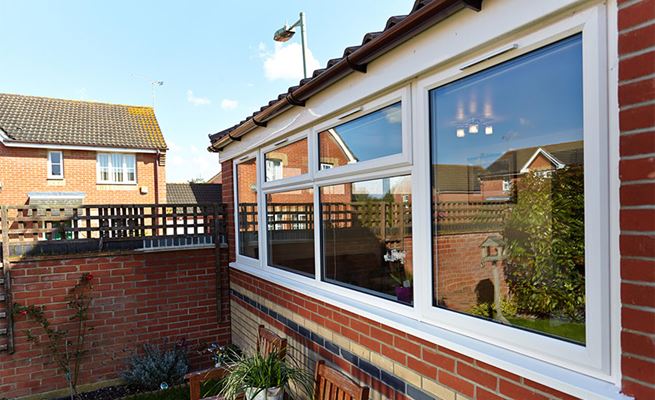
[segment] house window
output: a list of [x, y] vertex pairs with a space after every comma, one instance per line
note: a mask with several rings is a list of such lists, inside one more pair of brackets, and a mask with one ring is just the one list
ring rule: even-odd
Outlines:
[[136, 164], [135, 155], [131, 154], [115, 153], [99, 153], [97, 156], [97, 165], [98, 183], [111, 184], [136, 184]]
[[506, 176], [506, 177], [503, 178], [502, 183], [502, 189], [504, 193], [510, 192], [511, 188], [511, 178]]
[[64, 179], [63, 164], [63, 152], [59, 151], [48, 151], [48, 179]]
[[321, 162], [319, 166], [320, 171], [321, 170], [326, 170], [331, 169], [335, 166], [331, 163], [323, 162]]
[[402, 111], [401, 102], [397, 102], [345, 123], [322, 130], [318, 135], [319, 141], [319, 164], [321, 170], [323, 164], [335, 167], [362, 162], [402, 153], [403, 149]]
[[[432, 180], [433, 191], [438, 185], [439, 169], [459, 165], [477, 168], [484, 183], [508, 193], [511, 185], [515, 192], [510, 201], [485, 200], [470, 192], [468, 196], [440, 193], [432, 197], [433, 223], [433, 306], [583, 345], [586, 341], [585, 262], [585, 210], [583, 116], [582, 35], [576, 35], [430, 91], [429, 95], [431, 119], [431, 163], [436, 171]], [[488, 135], [480, 126], [493, 127]]]
[[282, 179], [284, 175], [283, 172], [283, 164], [282, 160], [278, 159], [267, 158], [265, 162], [266, 164], [266, 181], [272, 181]]
[[280, 147], [274, 147], [274, 149], [265, 153], [266, 167], [266, 173], [265, 177], [266, 182], [274, 181], [286, 178], [296, 177], [307, 173], [309, 168], [308, 157], [308, 148], [307, 139], [305, 138]]
[[323, 279], [328, 282], [362, 291], [391, 300], [411, 305], [413, 301], [413, 280], [411, 212], [411, 178], [407, 176], [392, 177], [326, 186], [322, 187], [320, 193]]
[[238, 224], [238, 245], [239, 255], [255, 259], [259, 258], [259, 224], [257, 190], [257, 159], [253, 158], [236, 165], [237, 216]]
[[[267, 227], [268, 265], [274, 267], [313, 277], [315, 273], [314, 254], [314, 231], [312, 222], [313, 218], [313, 189], [301, 189], [274, 193], [266, 194]], [[300, 223], [297, 221], [310, 221]]]

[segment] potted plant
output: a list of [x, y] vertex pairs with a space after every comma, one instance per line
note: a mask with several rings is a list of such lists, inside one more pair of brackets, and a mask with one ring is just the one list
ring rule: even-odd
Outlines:
[[413, 281], [412, 276], [412, 271], [405, 267], [405, 251], [390, 248], [384, 256], [384, 260], [390, 264], [391, 273], [390, 274], [391, 279], [396, 283], [395, 289], [395, 293], [398, 300], [405, 303], [412, 303], [413, 299], [413, 289], [412, 285]]
[[223, 383], [223, 387], [220, 394], [228, 399], [237, 399], [241, 394], [245, 394], [246, 400], [282, 400], [286, 389], [292, 384], [302, 393], [302, 398], [312, 398], [313, 377], [306, 370], [302, 368], [292, 359], [285, 360], [273, 351], [267, 355], [256, 354], [239, 356], [235, 363], [227, 368], [229, 372]]

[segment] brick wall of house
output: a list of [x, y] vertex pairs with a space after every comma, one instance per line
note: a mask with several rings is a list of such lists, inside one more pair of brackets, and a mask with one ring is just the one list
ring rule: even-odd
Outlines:
[[[63, 150], [64, 170], [64, 180], [50, 180], [47, 176], [47, 149], [11, 148], [0, 144], [0, 181], [2, 185], [0, 192], [0, 204], [11, 205], [19, 205], [26, 204], [28, 192], [78, 191], [86, 193], [85, 204], [106, 204], [155, 203], [157, 186], [159, 194], [159, 202], [165, 202], [166, 196], [165, 166], [155, 166], [156, 155], [140, 153], [136, 154], [137, 166], [137, 185], [111, 185], [97, 184], [96, 167], [96, 152], [91, 151]], [[148, 194], [141, 194], [140, 189], [143, 185], [148, 188]], [[157, 168], [157, 175], [158, 185], [155, 180], [155, 168]]]
[[621, 341], [623, 354], [622, 363], [623, 388], [625, 393], [633, 395], [641, 399], [655, 399], [655, 297], [653, 289], [655, 282], [655, 191], [655, 0], [628, 1], [619, 0], [618, 28], [619, 32], [619, 86], [618, 90], [620, 113], [620, 151], [621, 207], [620, 216], [621, 234], [620, 241], [621, 263], [622, 330]]
[[[128, 254], [124, 255], [35, 261], [14, 264], [12, 269], [14, 302], [24, 305], [46, 305], [46, 315], [57, 321], [67, 320], [70, 314], [64, 298], [83, 273], [93, 274], [93, 304], [91, 309], [89, 325], [95, 327], [86, 337], [89, 354], [82, 365], [81, 383], [91, 383], [117, 378], [125, 366], [126, 358], [140, 349], [144, 343], [162, 343], [165, 337], [173, 341], [185, 338], [189, 344], [191, 365], [195, 368], [208, 367], [209, 357], [198, 355], [197, 350], [209, 342], [228, 343], [230, 338], [228, 284], [226, 265], [227, 254], [223, 252], [221, 279], [223, 288], [222, 319], [217, 318], [217, 290], [215, 253], [213, 249]], [[14, 354], [0, 353], [0, 398], [11, 398], [65, 388], [65, 380], [40, 347], [27, 341], [26, 330], [32, 328], [35, 334], [41, 331], [19, 314], [16, 318], [16, 350]]]

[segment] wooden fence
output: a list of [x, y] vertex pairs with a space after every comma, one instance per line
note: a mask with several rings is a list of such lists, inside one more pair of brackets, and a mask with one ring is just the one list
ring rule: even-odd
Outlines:
[[[384, 202], [351, 202], [349, 203], [322, 203], [321, 208], [321, 218], [333, 228], [366, 227], [382, 239], [410, 234], [412, 225], [412, 211], [411, 204]], [[511, 209], [511, 203], [487, 201], [483, 202], [439, 202], [432, 212], [432, 222], [437, 228], [439, 234], [453, 234], [497, 231], [501, 229], [508, 213]], [[281, 231], [314, 228], [314, 210], [313, 203], [276, 203], [267, 205], [267, 222], [269, 231]], [[258, 224], [256, 203], [239, 204], [239, 225], [241, 233], [257, 231]]]
[[0, 226], [3, 255], [15, 256], [61, 254], [67, 252], [126, 250], [198, 245], [211, 245], [225, 240], [225, 210], [222, 204], [126, 204], [124, 205], [85, 205], [76, 207], [12, 206], [4, 206], [0, 208]]

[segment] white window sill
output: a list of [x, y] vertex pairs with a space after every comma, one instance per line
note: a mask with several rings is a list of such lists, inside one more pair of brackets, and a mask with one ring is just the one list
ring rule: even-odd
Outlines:
[[127, 185], [137, 186], [137, 182], [98, 182], [95, 184], [100, 185]]
[[620, 389], [612, 383], [592, 377], [530, 357], [420, 321], [416, 319], [381, 308], [371, 306], [320, 288], [312, 287], [287, 277], [254, 267], [232, 262], [230, 267], [327, 303], [428, 341], [497, 367], [565, 393], [585, 399], [628, 399], [630, 398], [620, 393]]

